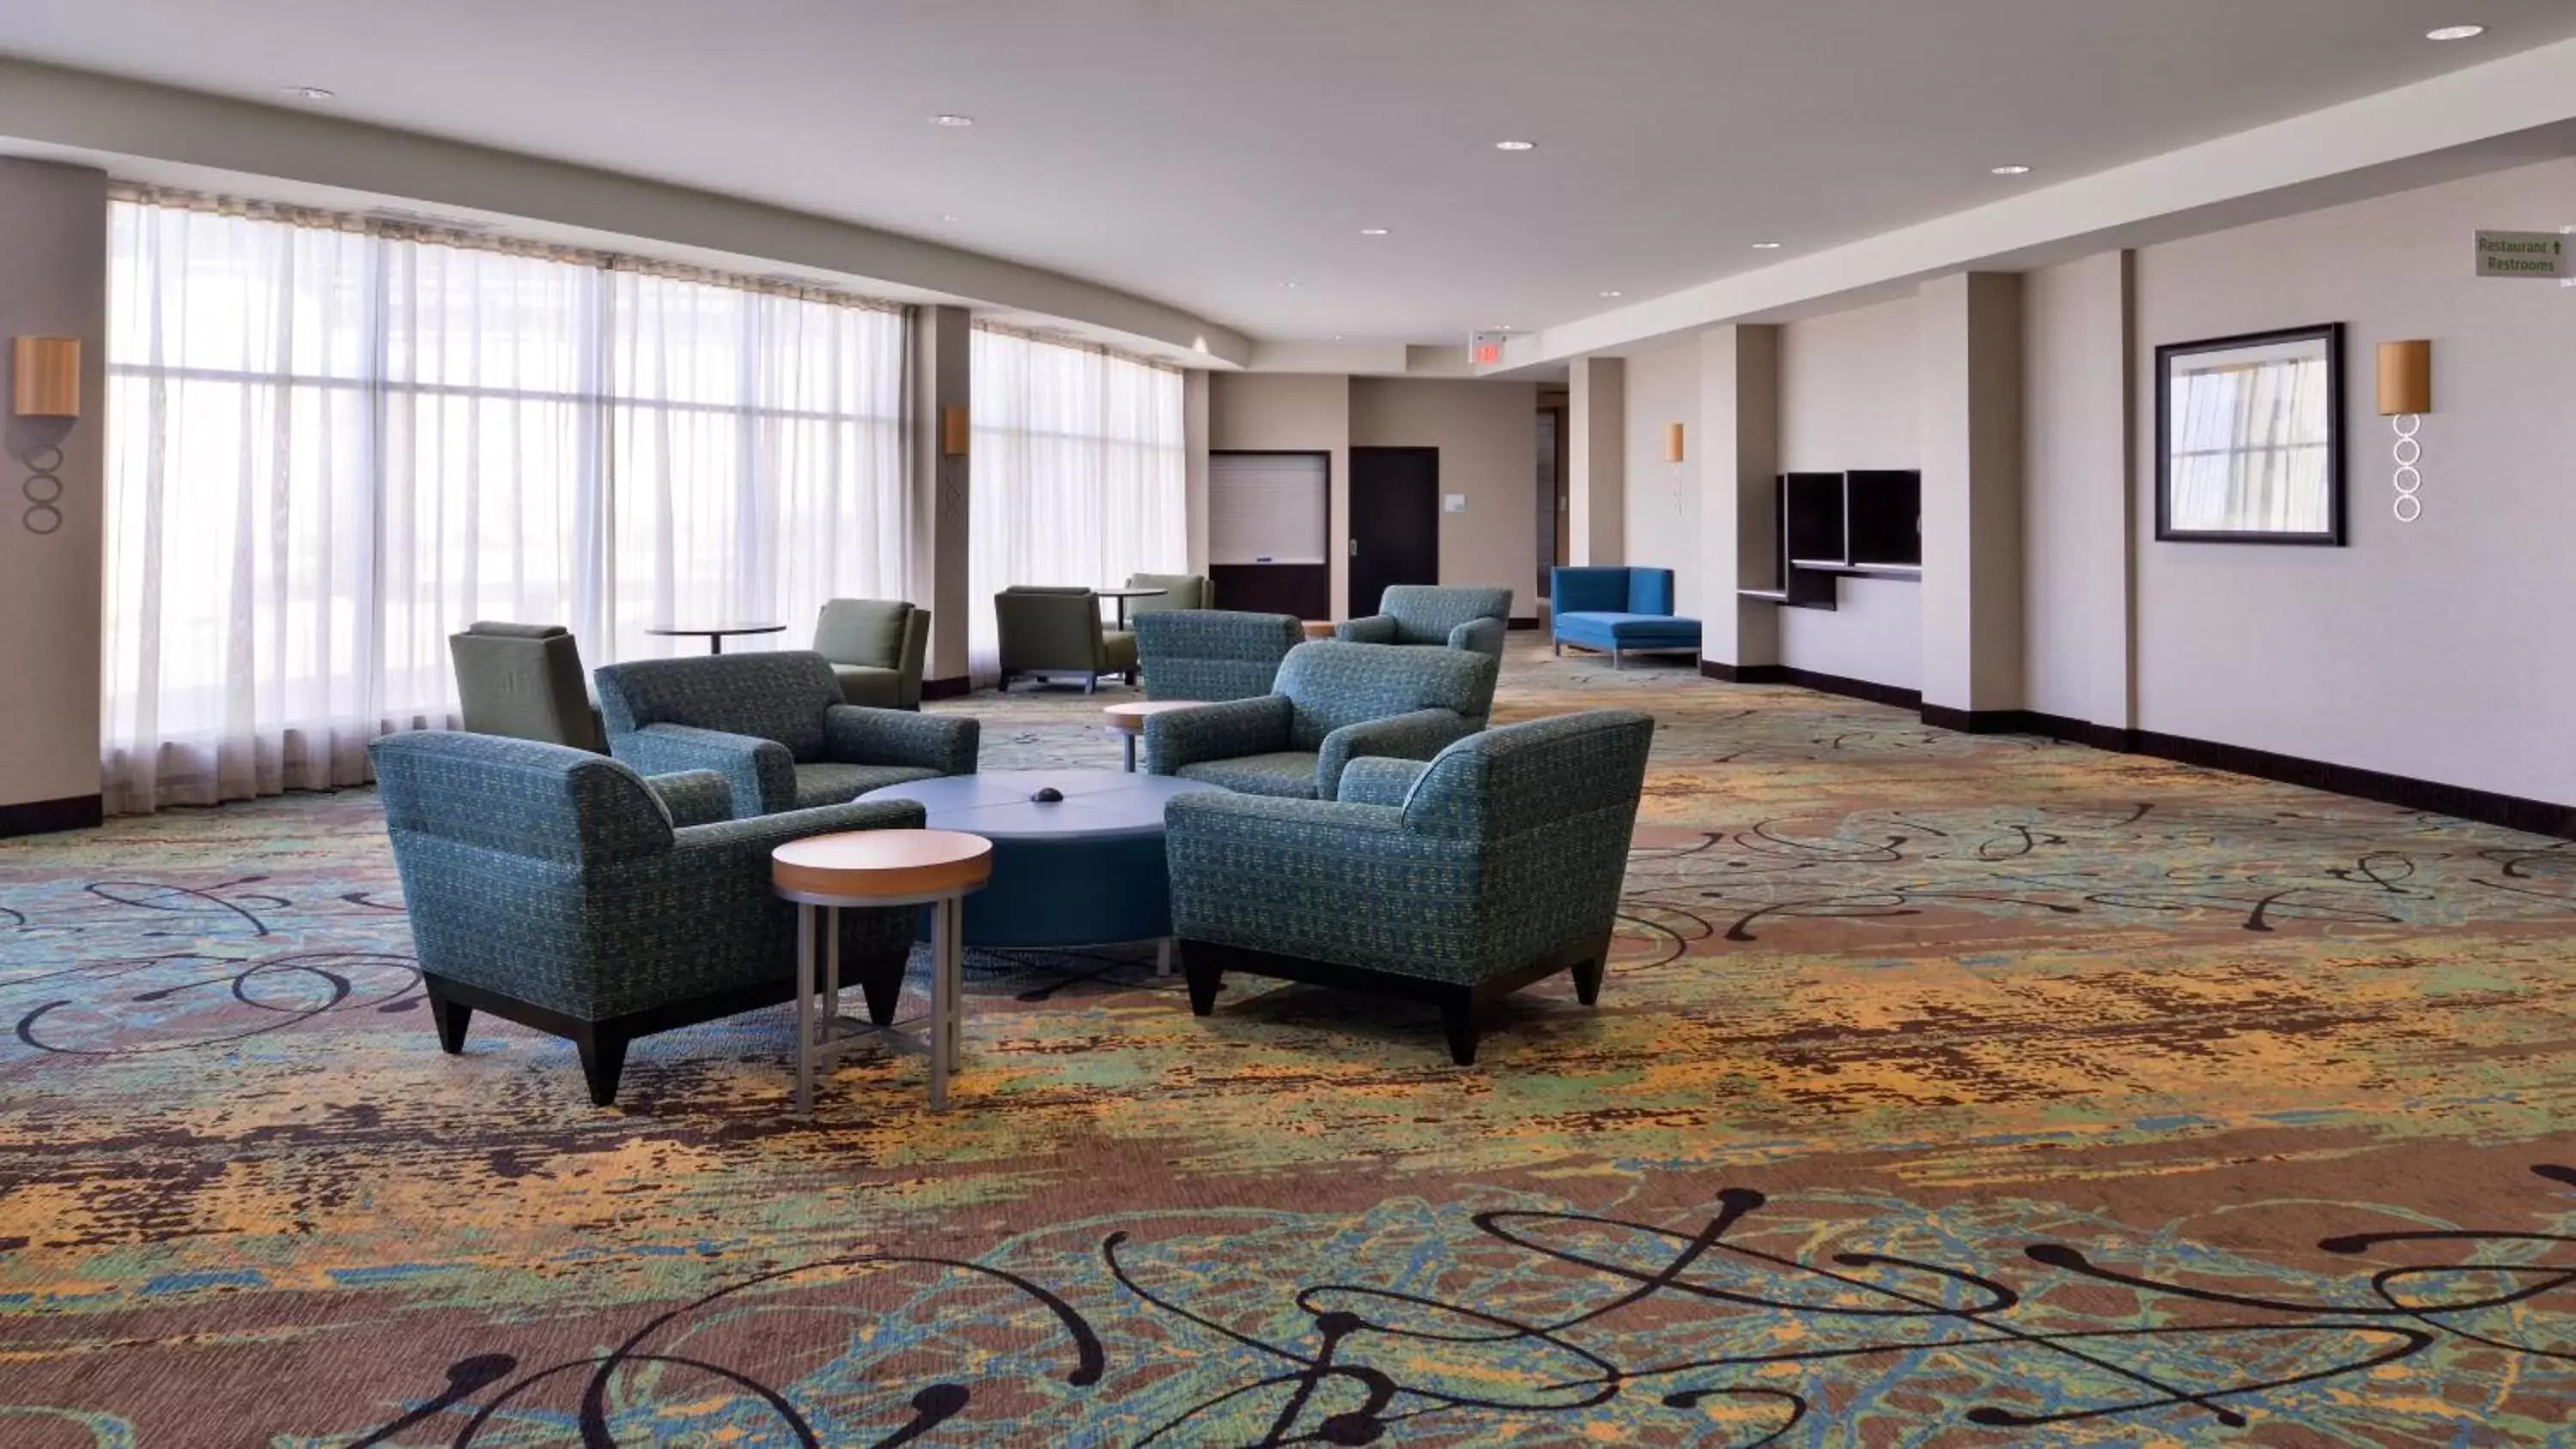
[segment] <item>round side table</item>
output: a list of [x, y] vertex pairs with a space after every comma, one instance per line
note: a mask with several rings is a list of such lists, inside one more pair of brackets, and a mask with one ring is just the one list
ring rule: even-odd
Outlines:
[[[962, 937], [959, 920], [961, 899], [990, 880], [992, 845], [981, 836], [946, 830], [874, 830], [811, 836], [773, 849], [773, 889], [798, 907], [798, 944], [796, 1111], [811, 1114], [817, 1061], [834, 1061], [850, 1036], [842, 1031], [837, 1009], [840, 987], [841, 909], [932, 906], [932, 1005], [928, 1045], [931, 1109], [945, 1110], [949, 1077], [957, 1068], [961, 1045]], [[823, 971], [818, 985], [816, 941], [818, 926], [823, 937]]]
[[1148, 717], [1157, 713], [1200, 707], [1205, 701], [1166, 700], [1162, 701], [1134, 701], [1109, 705], [1104, 708], [1104, 728], [1106, 732], [1121, 736], [1124, 742], [1124, 763], [1126, 772], [1135, 773], [1137, 745]]
[[1306, 640], [1327, 640], [1335, 637], [1335, 621], [1327, 619], [1300, 620], [1301, 630]]

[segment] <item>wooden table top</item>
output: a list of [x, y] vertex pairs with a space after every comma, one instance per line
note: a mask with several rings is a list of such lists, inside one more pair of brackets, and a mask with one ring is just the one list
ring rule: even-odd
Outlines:
[[1206, 702], [1186, 700], [1166, 700], [1162, 701], [1131, 701], [1107, 705], [1104, 709], [1105, 727], [1114, 732], [1131, 734], [1140, 733], [1147, 718], [1152, 715], [1177, 710], [1203, 707]]
[[1301, 629], [1307, 639], [1326, 639], [1333, 636], [1336, 624], [1331, 620], [1301, 620]]
[[982, 885], [990, 878], [992, 843], [980, 836], [955, 831], [906, 829], [859, 831], [813, 836], [779, 845], [773, 851], [773, 884], [779, 888], [812, 895], [903, 898], [962, 892]]

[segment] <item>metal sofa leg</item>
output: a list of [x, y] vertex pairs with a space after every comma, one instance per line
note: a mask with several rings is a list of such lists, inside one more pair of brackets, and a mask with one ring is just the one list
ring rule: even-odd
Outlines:
[[1555, 657], [1561, 658], [1563, 654], [1563, 642], [1560, 638], [1552, 641], [1552, 649]]
[[1624, 671], [1624, 650], [1614, 646], [1612, 653], [1614, 664], [1614, 671]]

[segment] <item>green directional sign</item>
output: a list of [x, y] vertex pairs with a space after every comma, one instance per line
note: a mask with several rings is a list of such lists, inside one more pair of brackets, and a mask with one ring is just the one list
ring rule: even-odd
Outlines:
[[2556, 232], [2480, 230], [2476, 233], [2476, 274], [2482, 277], [2565, 279], [2576, 275], [2570, 268], [2569, 235]]

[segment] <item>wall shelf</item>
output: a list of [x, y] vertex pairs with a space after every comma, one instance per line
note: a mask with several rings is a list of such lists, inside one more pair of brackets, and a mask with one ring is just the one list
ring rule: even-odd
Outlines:
[[1786, 473], [1777, 477], [1774, 571], [1778, 587], [1739, 589], [1739, 596], [1791, 606], [1831, 610], [1838, 607], [1837, 578], [1921, 579], [1920, 473], [1913, 470], [1856, 470], [1845, 473]]

